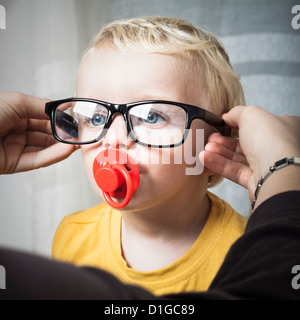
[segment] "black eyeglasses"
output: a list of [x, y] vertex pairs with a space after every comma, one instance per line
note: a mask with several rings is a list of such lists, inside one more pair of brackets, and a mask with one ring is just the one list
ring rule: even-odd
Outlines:
[[105, 135], [111, 124], [113, 115], [120, 112], [123, 115], [127, 128], [128, 133], [133, 141], [145, 146], [159, 148], [171, 148], [183, 144], [187, 137], [191, 124], [194, 119], [200, 119], [212, 127], [223, 135], [230, 136], [231, 129], [225, 123], [222, 118], [202, 108], [177, 102], [158, 100], [143, 101], [126, 104], [114, 104], [98, 100], [81, 98], [70, 98], [46, 103], [45, 113], [50, 116], [53, 135], [58, 141], [69, 144], [81, 145], [99, 142]]

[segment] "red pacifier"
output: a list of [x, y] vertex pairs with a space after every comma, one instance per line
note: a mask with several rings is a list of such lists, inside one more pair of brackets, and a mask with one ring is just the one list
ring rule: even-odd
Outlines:
[[[106, 201], [110, 206], [117, 209], [124, 208], [130, 201], [134, 192], [136, 191], [139, 183], [139, 171], [137, 166], [131, 157], [126, 152], [115, 149], [109, 148], [100, 152], [95, 158], [93, 166], [93, 172], [95, 180], [101, 190]], [[124, 199], [122, 202], [116, 202], [111, 198]]]

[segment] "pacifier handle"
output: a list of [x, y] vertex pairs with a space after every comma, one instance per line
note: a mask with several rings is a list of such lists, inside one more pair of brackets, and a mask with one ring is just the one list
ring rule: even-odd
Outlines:
[[129, 173], [124, 165], [116, 164], [112, 167], [122, 173], [125, 180], [127, 189], [126, 191], [126, 195], [123, 201], [119, 203], [115, 202], [110, 195], [110, 193], [105, 191], [102, 191], [104, 197], [108, 204], [113, 207], [117, 209], [123, 208], [128, 205], [131, 199], [133, 194], [133, 190], [132, 179]]
[[[98, 154], [94, 161], [93, 168], [93, 172], [96, 183], [101, 190], [105, 200], [112, 207], [118, 209], [124, 208], [130, 201], [139, 184], [139, 172], [137, 166], [133, 160], [126, 152], [116, 149], [109, 148], [102, 151]], [[112, 197], [117, 198], [124, 198], [124, 200], [120, 203], [113, 200]]]

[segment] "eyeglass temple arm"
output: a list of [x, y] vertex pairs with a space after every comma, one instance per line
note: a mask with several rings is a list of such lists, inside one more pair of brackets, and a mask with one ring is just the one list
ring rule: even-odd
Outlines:
[[45, 114], [48, 114], [46, 115], [51, 116], [51, 108], [52, 102], [49, 102], [45, 104]]
[[222, 118], [206, 110], [204, 110], [204, 116], [202, 113], [203, 118], [202, 119], [210, 125], [212, 126], [220, 133], [224, 136], [231, 136], [231, 129], [225, 122]]

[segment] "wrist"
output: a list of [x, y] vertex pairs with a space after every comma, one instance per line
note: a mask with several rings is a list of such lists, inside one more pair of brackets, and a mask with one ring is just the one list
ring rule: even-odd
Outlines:
[[267, 198], [278, 193], [294, 190], [300, 190], [300, 157], [293, 157], [289, 158], [283, 158], [275, 162], [261, 177], [258, 181], [256, 189], [254, 195], [254, 200], [252, 203], [252, 211], [263, 201]]
[[290, 147], [290, 149], [287, 145], [286, 148], [280, 148], [284, 151], [280, 152], [271, 152], [274, 150], [267, 150], [270, 152], [265, 152], [266, 155], [262, 157], [255, 163], [259, 164], [255, 166], [253, 171], [254, 173], [254, 178], [257, 186], [258, 181], [263, 177], [270, 168], [272, 166], [278, 161], [282, 159], [287, 158], [289, 159], [295, 157], [293, 156], [299, 157], [300, 155], [300, 149], [293, 146]]

